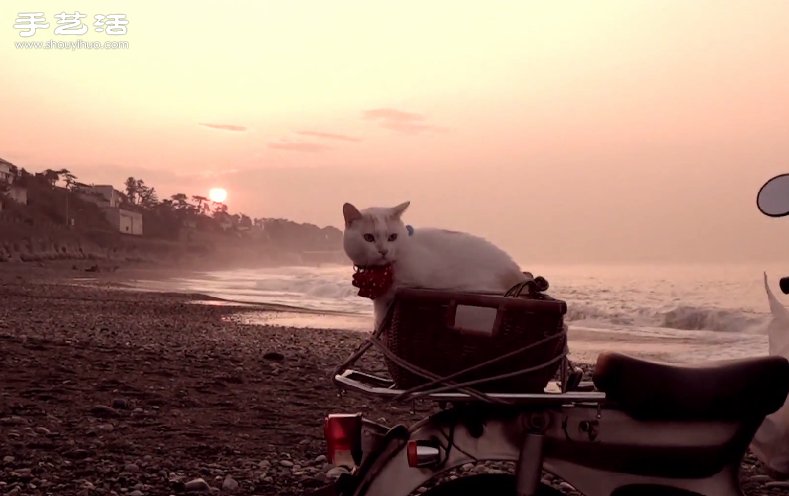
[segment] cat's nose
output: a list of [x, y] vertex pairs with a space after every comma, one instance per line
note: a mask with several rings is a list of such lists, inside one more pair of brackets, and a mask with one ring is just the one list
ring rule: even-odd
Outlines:
[[388, 253], [388, 249], [384, 248], [382, 248], [377, 251], [383, 256], [384, 256]]

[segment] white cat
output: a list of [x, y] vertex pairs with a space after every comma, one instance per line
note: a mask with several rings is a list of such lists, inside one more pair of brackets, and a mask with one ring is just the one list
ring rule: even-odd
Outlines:
[[384, 296], [374, 299], [375, 322], [377, 328], [384, 316], [397, 287], [407, 287], [502, 294], [527, 277], [509, 255], [485, 239], [465, 233], [432, 228], [408, 229], [400, 217], [411, 202], [406, 202], [392, 208], [369, 208], [361, 211], [349, 203], [343, 205], [345, 224], [343, 242], [346, 253], [356, 266], [393, 265], [394, 285]]

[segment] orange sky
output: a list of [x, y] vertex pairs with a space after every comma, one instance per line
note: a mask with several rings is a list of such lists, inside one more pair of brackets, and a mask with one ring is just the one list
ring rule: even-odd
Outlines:
[[[772, 175], [789, 171], [789, 1], [458, 2], [288, 1], [191, 2], [5, 1], [0, 4], [0, 53], [4, 68], [0, 94], [0, 156], [30, 170], [67, 166], [86, 182], [121, 184], [128, 175], [141, 177], [163, 194], [205, 194], [213, 185], [228, 188], [230, 210], [340, 226], [342, 203], [393, 205], [410, 199], [409, 222], [473, 231], [498, 243], [524, 263], [665, 260], [762, 260], [783, 256], [789, 236], [789, 222], [761, 217], [753, 201], [760, 184]], [[128, 40], [126, 50], [40, 50], [15, 48], [18, 41]], [[127, 14], [128, 34], [116, 37], [91, 30], [94, 14]], [[43, 11], [51, 26], [26, 39], [13, 26], [19, 12]], [[57, 13], [87, 13], [87, 35], [54, 35]]]

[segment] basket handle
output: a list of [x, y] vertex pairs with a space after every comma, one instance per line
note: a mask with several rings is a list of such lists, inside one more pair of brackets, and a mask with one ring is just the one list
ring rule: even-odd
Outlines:
[[448, 304], [446, 314], [446, 327], [461, 334], [471, 335], [475, 335], [483, 337], [493, 337], [497, 336], [503, 319], [504, 307], [498, 302], [490, 304], [481, 303], [469, 304], [458, 304], [457, 299], [451, 299]]

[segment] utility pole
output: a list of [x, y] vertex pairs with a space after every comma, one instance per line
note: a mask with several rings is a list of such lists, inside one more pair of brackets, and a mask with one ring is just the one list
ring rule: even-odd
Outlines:
[[68, 188], [65, 189], [66, 201], [66, 210], [65, 208], [66, 216], [66, 221], [67, 229], [71, 229], [71, 224], [69, 214], [69, 192]]

